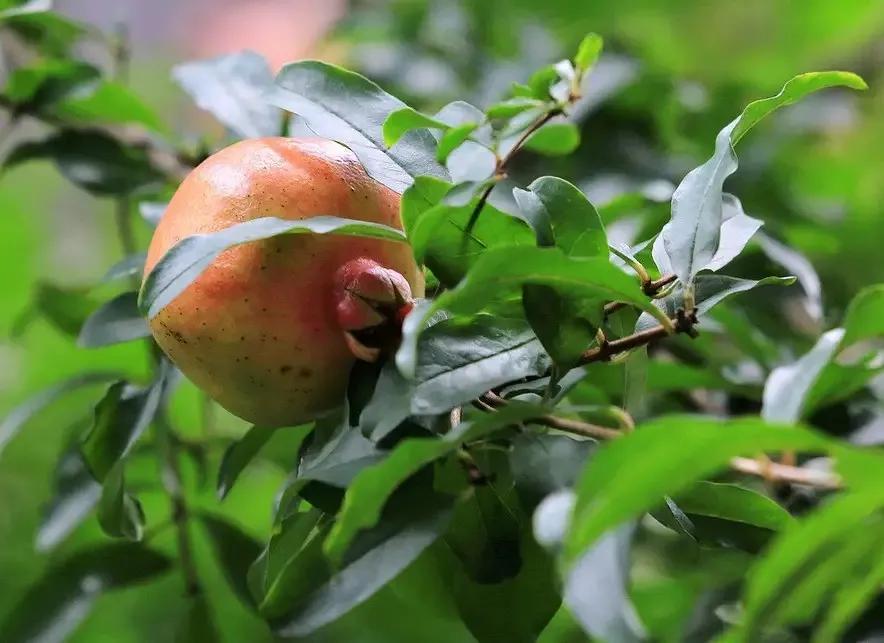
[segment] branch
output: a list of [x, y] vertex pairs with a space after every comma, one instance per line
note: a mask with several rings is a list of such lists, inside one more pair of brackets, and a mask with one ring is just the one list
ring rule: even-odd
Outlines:
[[[614, 355], [628, 351], [668, 336], [671, 332], [665, 327], [660, 325], [615, 340], [607, 341], [585, 351], [579, 361], [580, 366], [595, 362], [608, 360]], [[695, 337], [697, 332], [694, 327], [698, 322], [695, 310], [688, 314], [681, 309], [672, 323], [675, 333], [684, 333]]]
[[[665, 275], [658, 279], [646, 281], [642, 283], [642, 289], [644, 293], [650, 297], [654, 297], [667, 286], [675, 282], [677, 278], [674, 274], [669, 275]], [[607, 316], [631, 304], [621, 301], [614, 301], [605, 305], [604, 310], [604, 315]]]

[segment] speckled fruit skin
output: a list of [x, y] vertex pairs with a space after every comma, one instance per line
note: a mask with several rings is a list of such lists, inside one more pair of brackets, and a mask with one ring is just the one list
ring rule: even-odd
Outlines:
[[[183, 373], [229, 411], [260, 426], [283, 426], [301, 423], [341, 404], [353, 358], [337, 320], [334, 282], [336, 270], [349, 261], [365, 257], [404, 275], [416, 297], [423, 296], [423, 279], [407, 244], [345, 236], [298, 234], [238, 246], [225, 251], [193, 284], [149, 322], [158, 345]], [[401, 227], [398, 195], [369, 177], [351, 151], [335, 142], [319, 139], [263, 138], [242, 141], [220, 151], [195, 168], [178, 188], [155, 232], [146, 259], [145, 275], [175, 243], [190, 235], [215, 231], [256, 217], [273, 216], [296, 220], [325, 214]]]

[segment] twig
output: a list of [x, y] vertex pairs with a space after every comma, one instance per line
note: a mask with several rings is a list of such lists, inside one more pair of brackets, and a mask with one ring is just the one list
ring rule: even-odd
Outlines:
[[737, 457], [730, 461], [731, 468], [737, 472], [760, 477], [775, 482], [798, 484], [827, 489], [838, 489], [843, 485], [840, 477], [829, 472], [800, 467], [772, 462], [762, 462], [752, 458]]
[[[506, 155], [496, 162], [495, 177], [505, 177], [507, 166], [532, 134], [556, 116], [562, 113], [561, 108], [556, 107], [547, 112], [535, 121], [526, 129], [509, 150]], [[496, 183], [496, 180], [485, 187], [471, 213], [464, 230], [464, 237], [468, 236], [471, 232]]]
[[[580, 366], [595, 362], [608, 360], [614, 355], [645, 345], [670, 335], [669, 329], [660, 325], [617, 339], [608, 341], [585, 351], [579, 361]], [[697, 330], [693, 327], [697, 324], [696, 312], [686, 313], [680, 310], [678, 316], [672, 321], [674, 332], [679, 333], [685, 333], [695, 337]]]
[[[655, 296], [667, 286], [675, 282], [677, 278], [674, 274], [662, 276], [660, 279], [647, 281], [642, 284], [642, 289], [645, 294], [651, 297]], [[615, 301], [609, 303], [604, 306], [604, 315], [607, 316], [617, 311], [631, 305], [627, 302], [619, 301]]]

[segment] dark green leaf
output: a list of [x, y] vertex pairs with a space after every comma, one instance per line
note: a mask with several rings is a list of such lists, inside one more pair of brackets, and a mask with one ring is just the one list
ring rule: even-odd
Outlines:
[[292, 615], [277, 622], [275, 629], [278, 635], [286, 637], [304, 636], [337, 619], [366, 600], [401, 573], [407, 567], [444, 532], [450, 517], [450, 510], [440, 501], [434, 501], [432, 496], [426, 499], [423, 507], [408, 518], [392, 519], [379, 525], [375, 530], [380, 533], [366, 535], [366, 543], [373, 543], [364, 551], [350, 558], [346, 565], [326, 582], [309, 594]]
[[[89, 26], [74, 21], [54, 11], [44, 11], [40, 12], [20, 13], [2, 18], [3, 26], [27, 43], [50, 55], [61, 56], [67, 55], [70, 49], [77, 41], [91, 30]], [[39, 5], [41, 0], [34, 0], [28, 4]], [[43, 0], [44, 6], [48, 0]]]
[[137, 302], [138, 294], [134, 291], [121, 294], [103, 305], [90, 315], [81, 328], [78, 339], [78, 345], [88, 348], [92, 348], [130, 341], [150, 336], [150, 330], [145, 319], [141, 315], [138, 309]]
[[285, 234], [337, 234], [402, 241], [406, 238], [401, 231], [381, 224], [357, 221], [330, 216], [318, 216], [307, 219], [295, 220], [265, 217], [249, 220], [212, 233], [200, 234], [188, 237], [175, 244], [154, 267], [145, 280], [139, 298], [139, 307], [149, 318], [153, 317], [183, 291], [226, 249], [245, 243], [258, 241]]
[[427, 131], [418, 130], [405, 134], [393, 149], [387, 149], [383, 142], [382, 125], [390, 113], [407, 106], [364, 77], [336, 66], [316, 61], [304, 61], [286, 65], [276, 78], [277, 89], [270, 95], [273, 103], [302, 117], [310, 129], [318, 135], [337, 141], [353, 150], [371, 177], [400, 194], [413, 183], [415, 176], [428, 175], [443, 179], [448, 179], [446, 171], [436, 162], [434, 153], [435, 141]]
[[135, 94], [125, 86], [109, 81], [103, 81], [90, 87], [75, 90], [49, 108], [51, 114], [59, 118], [85, 124], [132, 123], [141, 124], [148, 128], [159, 131], [164, 129], [162, 122], [154, 110], [149, 107]]
[[396, 357], [397, 364], [403, 373], [413, 377], [417, 363], [417, 341], [426, 321], [432, 314], [440, 310], [448, 310], [455, 313], [469, 313], [479, 311], [493, 301], [519, 291], [524, 284], [542, 284], [556, 287], [569, 294], [602, 300], [621, 300], [633, 303], [638, 307], [658, 316], [663, 314], [650, 303], [635, 280], [610, 263], [606, 258], [569, 258], [556, 248], [519, 247], [494, 249], [485, 252], [472, 267], [466, 279], [455, 289], [445, 292], [429, 306], [412, 311], [403, 324], [403, 340]]
[[54, 495], [44, 511], [35, 541], [35, 547], [40, 551], [47, 551], [53, 549], [60, 543], [80, 524], [89, 516], [100, 498], [102, 487], [96, 482], [86, 466], [78, 448], [74, 447], [65, 451], [60, 458], [55, 470], [54, 481]]
[[134, 541], [140, 541], [143, 535], [145, 516], [140, 502], [126, 491], [123, 463], [119, 461], [108, 473], [104, 481], [100, 501], [98, 507], [98, 519], [103, 531], [108, 535], [114, 537], [121, 537]]
[[359, 421], [359, 433], [376, 442], [384, 438], [400, 425], [411, 413], [411, 399], [414, 392], [414, 386], [413, 382], [403, 377], [391, 359], [385, 363], [380, 372], [372, 397], [362, 411]]
[[232, 488], [240, 474], [273, 435], [274, 429], [252, 426], [244, 436], [230, 445], [225, 451], [220, 465], [216, 490], [219, 498], [224, 499]]
[[106, 283], [137, 276], [140, 280], [146, 258], [146, 253], [136, 253], [128, 256], [111, 266], [102, 278], [100, 283]]
[[563, 296], [553, 287], [535, 284], [523, 285], [522, 302], [526, 317], [538, 339], [552, 359], [554, 363], [566, 370], [576, 365], [582, 353], [589, 345], [595, 337], [603, 315], [602, 311], [604, 303], [602, 300]]
[[164, 385], [164, 378], [161, 374], [152, 385], [142, 388], [120, 381], [110, 387], [102, 400], [96, 405], [93, 425], [83, 440], [81, 447], [85, 462], [97, 480], [103, 481], [116, 463], [126, 455], [153, 419], [159, 405]]
[[512, 472], [517, 490], [534, 503], [541, 498], [559, 490], [571, 487], [595, 450], [596, 443], [589, 440], [576, 440], [568, 436], [525, 432], [520, 435], [514, 440], [510, 456]]
[[64, 395], [80, 388], [117, 379], [120, 374], [108, 372], [88, 372], [74, 376], [38, 393], [10, 411], [0, 423], [0, 453], [5, 446], [32, 417]]
[[274, 86], [272, 72], [266, 60], [260, 55], [251, 51], [243, 51], [206, 60], [190, 62], [176, 66], [172, 71], [173, 78], [194, 100], [199, 107], [211, 113], [228, 128], [243, 138], [279, 135], [281, 126], [281, 115], [278, 109], [270, 104], [266, 95]]
[[67, 638], [88, 615], [95, 601], [103, 592], [149, 581], [171, 569], [173, 563], [164, 555], [139, 545], [126, 543], [101, 546], [78, 552], [50, 566], [40, 580], [28, 589], [0, 626], [5, 643], [44, 641], [59, 641]]
[[713, 517], [752, 525], [778, 531], [790, 525], [793, 521], [791, 515], [773, 500], [752, 490], [737, 485], [698, 481], [675, 499], [680, 509], [686, 513]]
[[875, 339], [884, 336], [884, 284], [879, 284], [865, 288], [859, 292], [850, 303], [846, 312], [843, 325], [845, 333], [840, 344], [845, 347], [862, 340]]
[[750, 103], [740, 115], [717, 134], [714, 155], [706, 163], [688, 173], [672, 196], [672, 219], [661, 231], [662, 243], [674, 272], [684, 284], [690, 284], [697, 273], [709, 264], [719, 249], [722, 220], [722, 191], [724, 180], [738, 168], [733, 146], [762, 118], [780, 107], [794, 103], [810, 93], [833, 86], [844, 86], [863, 90], [867, 85], [857, 76], [847, 72], [819, 72], [800, 75], [790, 80], [776, 96]]
[[545, 176], [537, 179], [529, 185], [527, 190], [515, 189], [513, 194], [525, 219], [536, 233], [538, 246], [558, 246], [566, 255], [575, 257], [608, 256], [607, 241], [603, 225], [596, 210], [581, 191], [574, 185], [557, 177]]
[[406, 106], [390, 113], [384, 121], [382, 131], [384, 143], [388, 148], [393, 146], [407, 133], [413, 130], [422, 128], [448, 130], [448, 124], [419, 112], [410, 107]]
[[803, 428], [773, 425], [751, 418], [724, 421], [688, 416], [670, 416], [651, 421], [633, 432], [600, 448], [581, 477], [576, 489], [578, 496], [571, 528], [566, 545], [566, 551], [572, 560], [606, 531], [640, 514], [661, 501], [663, 496], [676, 494], [693, 482], [725, 466], [732, 457], [772, 450], [800, 449], [811, 450], [824, 450], [830, 445], [825, 438]]
[[805, 399], [822, 371], [835, 354], [845, 333], [844, 329], [839, 328], [830, 331], [822, 335], [812, 350], [791, 365], [778, 367], [771, 372], [765, 384], [762, 408], [762, 416], [769, 421], [786, 422], [797, 422], [801, 417]]
[[440, 438], [412, 438], [399, 443], [385, 459], [360, 471], [349, 485], [336, 522], [324, 544], [324, 551], [335, 564], [339, 562], [360, 530], [372, 527], [379, 521], [385, 503], [399, 486], [425, 466], [457, 449], [461, 443], [479, 439], [502, 427], [534, 417], [541, 413], [536, 407], [515, 403], [499, 411], [459, 425]]
[[237, 526], [220, 517], [205, 513], [201, 513], [198, 518], [205, 528], [208, 535], [218, 562], [231, 588], [246, 605], [252, 606], [255, 602], [249, 590], [247, 579], [249, 568], [258, 557], [261, 552], [261, 547], [254, 539]]
[[347, 419], [330, 418], [326, 423], [317, 423], [312, 442], [304, 453], [299, 466], [297, 480], [301, 481], [308, 480], [318, 481], [337, 487], [346, 487], [363, 468], [374, 464], [384, 457], [385, 453], [377, 449], [374, 443], [365, 438], [362, 432], [351, 428]]
[[162, 182], [164, 176], [152, 163], [148, 154], [144, 148], [125, 144], [108, 134], [97, 130], [62, 130], [41, 141], [24, 143], [15, 148], [4, 161], [6, 169], [31, 160], [52, 160], [65, 177], [82, 188], [99, 195], [112, 195], [127, 194], [144, 187]]
[[584, 37], [579, 46], [576, 54], [574, 60], [576, 68], [582, 73], [584, 73], [595, 65], [601, 53], [604, 44], [602, 37], [595, 33], [589, 33]]
[[551, 122], [545, 124], [532, 133], [524, 142], [524, 148], [543, 155], [552, 156], [566, 155], [571, 153], [579, 147], [580, 141], [580, 134], [578, 128], [571, 122]]

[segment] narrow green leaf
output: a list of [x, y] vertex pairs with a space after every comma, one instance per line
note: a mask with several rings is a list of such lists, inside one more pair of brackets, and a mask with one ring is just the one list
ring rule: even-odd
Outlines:
[[172, 71], [172, 77], [194, 100], [199, 107], [211, 113], [222, 123], [242, 138], [279, 135], [281, 124], [281, 112], [269, 103], [265, 94], [274, 87], [272, 72], [266, 60], [260, 55], [251, 51], [243, 51], [206, 60], [190, 62], [176, 66]]
[[150, 330], [145, 320], [139, 312], [137, 303], [138, 293], [133, 291], [121, 294], [100, 307], [87, 318], [80, 331], [78, 339], [78, 345], [88, 348], [93, 348], [131, 341], [150, 336]]
[[686, 513], [713, 517], [752, 525], [778, 531], [790, 525], [794, 520], [788, 512], [773, 500], [766, 496], [739, 485], [698, 481], [674, 498], [680, 509]]
[[108, 372], [88, 372], [76, 375], [36, 394], [11, 410], [0, 423], [0, 453], [5, 446], [21, 429], [32, 417], [64, 395], [77, 389], [100, 383], [104, 383], [117, 379], [120, 374]]
[[493, 119], [504, 119], [511, 118], [529, 109], [535, 109], [544, 106], [544, 102], [532, 97], [516, 97], [500, 102], [493, 104], [486, 109], [487, 117]]
[[668, 495], [675, 495], [693, 482], [722, 468], [732, 457], [774, 450], [797, 449], [825, 451], [830, 444], [825, 438], [803, 428], [781, 426], [750, 418], [725, 421], [689, 416], [669, 416], [648, 422], [635, 431], [600, 448], [581, 477], [576, 488], [577, 500], [570, 532], [566, 544], [566, 553], [571, 560], [608, 530], [648, 510]]
[[28, 0], [20, 4], [8, 8], [0, 9], [0, 20], [26, 15], [51, 11], [53, 3], [52, 0]]
[[881, 338], [884, 334], [884, 284], [877, 284], [864, 289], [857, 294], [850, 303], [846, 312], [843, 325], [845, 333], [840, 346], [845, 347], [863, 340]]
[[261, 551], [260, 545], [240, 528], [220, 517], [205, 513], [199, 513], [199, 519], [208, 535], [218, 562], [231, 588], [244, 604], [254, 606], [254, 600], [248, 587], [247, 576], [250, 565], [257, 559]]
[[413, 183], [415, 176], [429, 175], [442, 179], [448, 179], [447, 171], [435, 161], [435, 140], [428, 132], [417, 130], [404, 135], [394, 149], [388, 149], [384, 143], [382, 130], [384, 121], [390, 113], [407, 106], [363, 76], [336, 66], [316, 61], [303, 61], [286, 65], [276, 77], [276, 87], [269, 97], [271, 102], [302, 117], [310, 129], [318, 135], [337, 141], [353, 150], [371, 177], [400, 194]]
[[89, 614], [97, 598], [106, 591], [144, 583], [152, 580], [172, 569], [172, 561], [163, 554], [139, 545], [126, 543], [99, 546], [77, 552], [51, 565], [40, 579], [24, 593], [0, 625], [4, 643], [20, 643], [38, 641], [57, 641], [66, 639]]
[[447, 130], [450, 125], [424, 114], [407, 106], [390, 113], [384, 121], [382, 129], [384, 143], [388, 148], [393, 146], [407, 133], [413, 130], [422, 128]]
[[135, 253], [122, 259], [110, 267], [100, 281], [101, 284], [108, 283], [136, 276], [140, 278], [143, 271], [146, 258], [146, 253]]
[[111, 468], [104, 481], [101, 496], [98, 507], [98, 519], [103, 531], [109, 536], [125, 538], [134, 541], [140, 541], [143, 535], [145, 516], [140, 502], [126, 491], [123, 462], [118, 462]]
[[579, 46], [574, 59], [575, 65], [579, 71], [584, 73], [595, 65], [600, 55], [603, 48], [603, 41], [602, 37], [595, 33], [589, 33], [584, 37]]
[[86, 463], [97, 480], [103, 482], [115, 464], [126, 455], [153, 419], [159, 405], [164, 385], [164, 376], [160, 375], [153, 384], [145, 388], [134, 386], [123, 381], [117, 382], [110, 387], [102, 400], [96, 405], [93, 425], [82, 441], [81, 449]]
[[219, 499], [224, 499], [232, 488], [240, 474], [273, 435], [274, 429], [252, 426], [244, 436], [230, 445], [225, 451], [220, 465], [216, 490]]
[[452, 152], [465, 142], [478, 127], [478, 123], [465, 123], [463, 124], [449, 128], [439, 139], [436, 154], [436, 159], [441, 163], [446, 163]]
[[151, 319], [190, 285], [225, 250], [240, 244], [262, 240], [285, 234], [337, 234], [402, 241], [406, 238], [401, 231], [381, 224], [357, 221], [331, 216], [319, 216], [301, 220], [291, 220], [272, 217], [264, 217], [242, 222], [216, 232], [190, 236], [176, 243], [153, 268], [145, 280], [139, 298], [139, 308]]
[[830, 606], [824, 618], [814, 633], [812, 639], [813, 643], [838, 643], [844, 640], [844, 635], [851, 623], [855, 621], [880, 592], [881, 586], [884, 581], [884, 557], [878, 555], [868, 568], [856, 579], [842, 587], [830, 602]]
[[44, 510], [35, 540], [35, 546], [38, 551], [45, 552], [53, 549], [90, 515], [98, 502], [101, 495], [102, 488], [86, 467], [79, 450], [76, 446], [65, 451], [59, 459], [54, 472], [53, 494], [52, 498]]

